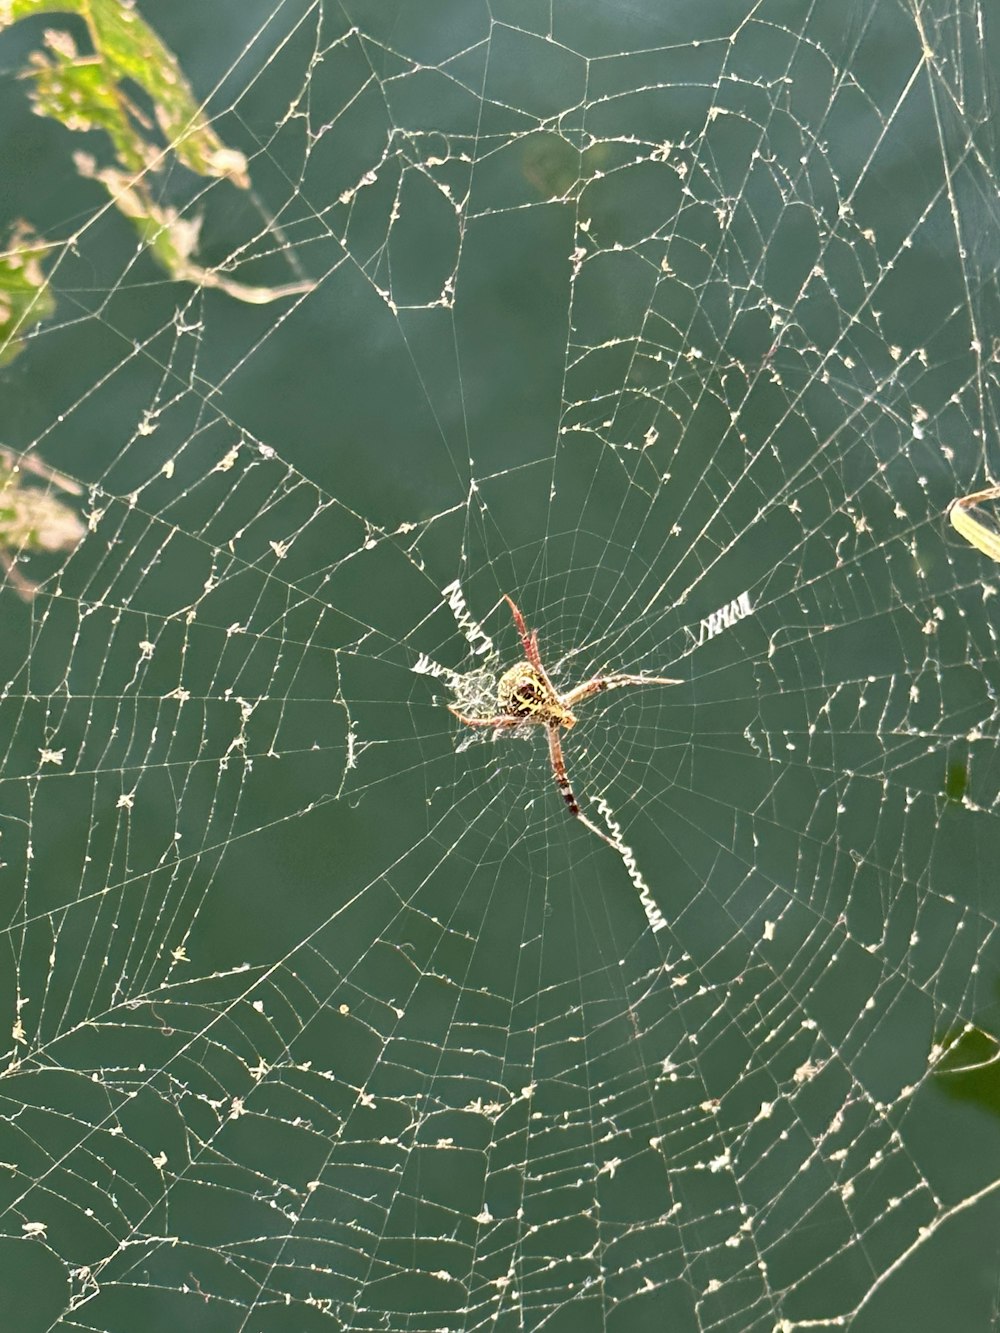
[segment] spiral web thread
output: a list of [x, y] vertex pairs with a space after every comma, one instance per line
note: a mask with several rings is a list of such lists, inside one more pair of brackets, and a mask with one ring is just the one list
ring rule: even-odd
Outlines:
[[[264, 306], [241, 307], [213, 282], [170, 282], [95, 190], [82, 214], [45, 219], [56, 308], [4, 374], [6, 448], [77, 483], [83, 536], [68, 553], [14, 552], [39, 591], [4, 590], [2, 871], [9, 1043], [2, 1092], [3, 1242], [34, 1265], [36, 1327], [116, 1331], [143, 1317], [216, 1330], [776, 1330], [911, 1327], [905, 1301], [957, 1278], [944, 1246], [956, 1236], [983, 1289], [953, 1326], [995, 1327], [995, 1123], [998, 815], [996, 569], [946, 527], [946, 505], [995, 477], [998, 180], [989, 26], [978, 3], [720, 6], [667, 15], [574, 5], [342, 6], [286, 0], [254, 27], [240, 7], [179, 10], [168, 39], [221, 139], [246, 154], [251, 188], [174, 174], [164, 187], [183, 218], [203, 217], [200, 263], [248, 283], [299, 288]], [[496, 736], [461, 728], [444, 705], [491, 708], [498, 676], [522, 652], [501, 594], [516, 595], [560, 689], [607, 670], [684, 677], [685, 685], [590, 699], [564, 748], [577, 799], [621, 853], [566, 816], [538, 729]], [[636, 894], [641, 882], [667, 924], [653, 931]]]

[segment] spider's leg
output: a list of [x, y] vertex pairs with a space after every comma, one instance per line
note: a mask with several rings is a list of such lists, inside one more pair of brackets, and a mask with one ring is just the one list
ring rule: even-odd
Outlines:
[[582, 812], [573, 792], [566, 769], [558, 728], [556, 724], [550, 723], [547, 727], [550, 759], [558, 788], [571, 814], [621, 855], [621, 849], [608, 834], [603, 831]]
[[542, 662], [538, 645], [538, 635], [536, 630], [528, 631], [521, 612], [511, 598], [505, 594], [505, 599], [510, 606], [517, 630], [520, 636], [527, 661], [532, 665], [541, 677], [555, 700], [560, 700], [561, 697], [552, 682]]
[[504, 714], [496, 716], [483, 718], [473, 718], [465, 715], [452, 705], [448, 705], [448, 710], [465, 725], [476, 727], [487, 727], [496, 728], [517, 725], [527, 720], [523, 718]]
[[557, 786], [571, 813], [575, 816], [580, 816], [580, 809], [572, 789], [567, 772], [557, 725], [550, 723], [547, 727], [550, 760]]
[[504, 594], [505, 599], [510, 607], [516, 628], [519, 634], [527, 660], [540, 671], [544, 674], [544, 669], [541, 663], [537, 641], [537, 631], [529, 632], [521, 612], [511, 597]]
[[681, 679], [658, 678], [617, 673], [606, 676], [597, 676], [575, 687], [563, 696], [564, 705], [570, 709], [600, 691], [628, 686], [661, 685], [679, 685], [685, 683]]

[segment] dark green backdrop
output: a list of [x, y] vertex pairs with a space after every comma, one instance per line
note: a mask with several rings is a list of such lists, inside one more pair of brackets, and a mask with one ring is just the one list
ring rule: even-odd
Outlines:
[[[91, 530], [68, 557], [29, 556], [34, 602], [4, 589], [0, 643], [1, 1023], [14, 1034], [0, 1084], [0, 1268], [5, 1326], [22, 1330], [612, 1330], [983, 1329], [998, 1324], [996, 584], [1000, 573], [947, 527], [948, 502], [989, 482], [996, 455], [997, 179], [994, 18], [963, 0], [929, 6], [651, 3], [197, 4], [140, 4], [180, 62], [222, 139], [249, 157], [252, 191], [170, 169], [156, 186], [164, 203], [202, 221], [200, 261], [251, 284], [316, 280], [311, 292], [258, 307], [166, 278], [71, 154], [108, 148], [31, 114], [22, 72], [52, 15], [0, 36], [0, 224], [24, 216], [54, 245], [47, 267], [59, 306], [0, 375], [0, 441], [81, 481]], [[561, 686], [611, 669], [681, 677], [685, 684], [594, 700], [565, 745], [574, 787], [592, 820], [602, 796], [669, 927], [650, 932], [623, 859], [564, 813], [540, 738], [471, 736], [448, 714], [448, 671], [497, 670], [520, 653], [502, 593], [516, 595]], [[497, 651], [476, 659], [441, 590], [455, 582]], [[701, 622], [746, 592], [753, 613], [710, 638]]]

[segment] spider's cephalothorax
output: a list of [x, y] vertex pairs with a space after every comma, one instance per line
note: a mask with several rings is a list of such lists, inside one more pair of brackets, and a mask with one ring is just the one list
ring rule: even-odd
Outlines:
[[546, 681], [529, 662], [521, 662], [508, 669], [499, 680], [497, 692], [497, 702], [501, 713], [524, 721], [553, 722], [568, 729], [575, 725], [577, 720], [574, 714], [563, 706]]
[[540, 658], [536, 631], [529, 632], [518, 608], [509, 596], [504, 596], [511, 610], [524, 649], [525, 659], [505, 671], [498, 682], [497, 693], [498, 714], [491, 716], [469, 717], [453, 706], [448, 707], [462, 723], [474, 727], [486, 727], [498, 730], [525, 724], [541, 724], [547, 728], [550, 760], [557, 785], [571, 813], [611, 846], [618, 848], [614, 841], [582, 813], [574, 795], [567, 774], [559, 734], [560, 728], [571, 729], [578, 721], [572, 709], [595, 693], [623, 686], [655, 684], [666, 685], [682, 684], [681, 680], [638, 676], [619, 673], [595, 676], [564, 693], [557, 692]]

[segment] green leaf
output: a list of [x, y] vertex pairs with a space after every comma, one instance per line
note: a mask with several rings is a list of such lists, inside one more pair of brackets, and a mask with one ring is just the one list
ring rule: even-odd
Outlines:
[[21, 351], [25, 331], [49, 316], [55, 308], [55, 302], [40, 263], [48, 248], [24, 222], [17, 222], [5, 249], [0, 255], [0, 366], [9, 362]]
[[46, 36], [46, 54], [34, 53], [31, 58], [31, 74], [34, 80], [33, 103], [37, 113], [56, 119], [72, 131], [104, 130], [111, 137], [119, 163], [134, 173], [155, 168], [161, 153], [136, 132], [121, 91], [109, 76], [107, 66], [99, 60], [79, 58], [71, 37], [63, 33], [48, 32]]
[[[120, 164], [133, 171], [164, 163], [168, 151], [199, 175], [227, 177], [243, 189], [249, 185], [244, 154], [224, 146], [200, 109], [175, 57], [127, 0], [0, 0], [0, 29], [24, 17], [46, 13], [78, 14], [87, 24], [95, 55], [80, 57], [69, 34], [49, 32], [45, 38], [49, 56], [35, 55], [32, 74], [36, 82], [35, 104], [40, 113], [54, 117], [71, 129], [100, 128], [111, 134]], [[170, 148], [164, 151], [144, 138], [140, 116], [120, 86], [125, 79], [133, 80], [151, 100], [157, 122]]]
[[[42, 460], [29, 455], [20, 457], [0, 445], [0, 565], [6, 576], [5, 583], [25, 601], [31, 601], [39, 587], [21, 571], [24, 559], [38, 552], [41, 556], [73, 552], [85, 535], [86, 527], [74, 507], [58, 495], [80, 496], [82, 489], [78, 483], [48, 467]], [[44, 488], [35, 483], [40, 478], [47, 484]]]
[[111, 168], [98, 169], [93, 159], [88, 154], [78, 153], [74, 156], [80, 175], [99, 181], [107, 190], [119, 211], [132, 221], [144, 245], [173, 279], [220, 290], [247, 304], [265, 304], [285, 296], [311, 290], [313, 283], [309, 281], [269, 287], [242, 283], [220, 272], [200, 266], [194, 259], [201, 219], [191, 220], [183, 217], [174, 209], [154, 203], [136, 178]]
[[[34, 53], [27, 76], [32, 79], [34, 109], [74, 131], [104, 131], [113, 144], [117, 166], [100, 167], [91, 153], [77, 152], [75, 159], [79, 173], [104, 185], [117, 209], [130, 221], [156, 261], [172, 278], [219, 289], [244, 302], [259, 304], [312, 289], [308, 280], [275, 287], [251, 286], [199, 265], [194, 258], [200, 219], [186, 219], [159, 201], [150, 179], [169, 162], [171, 154], [198, 175], [227, 178], [242, 189], [250, 185], [243, 154], [223, 144], [201, 110], [174, 56], [141, 17], [130, 0], [0, 0], [0, 29], [31, 15], [58, 13], [79, 15], [86, 23], [94, 49], [93, 54], [81, 55], [68, 31], [47, 31], [43, 51]], [[153, 135], [154, 124], [127, 92], [129, 82], [147, 95], [166, 146]], [[51, 304], [34, 317], [41, 318], [51, 310]], [[33, 310], [43, 308], [39, 298]]]
[[176, 59], [131, 5], [115, 0], [88, 0], [86, 11], [96, 49], [119, 78], [130, 78], [144, 90], [153, 102], [157, 121], [173, 152], [192, 170], [201, 175], [226, 177], [242, 188], [250, 186], [243, 153], [226, 147], [215, 133], [198, 106]]

